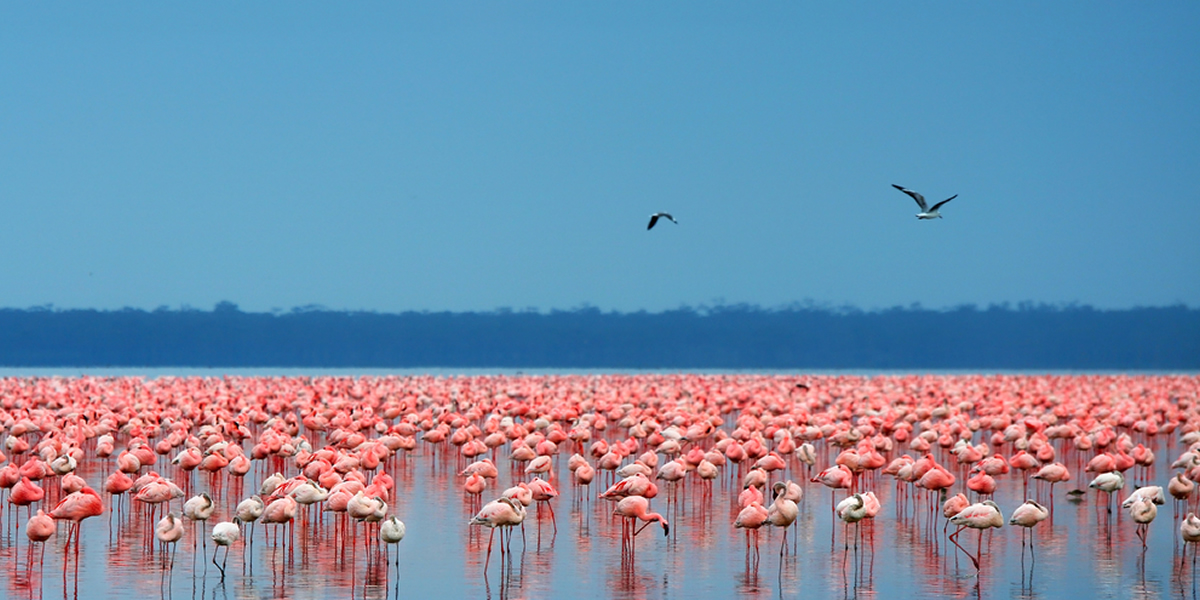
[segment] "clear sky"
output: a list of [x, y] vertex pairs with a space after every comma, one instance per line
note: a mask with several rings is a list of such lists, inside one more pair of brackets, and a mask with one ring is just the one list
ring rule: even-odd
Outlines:
[[[1023, 301], [1088, 304], [1109, 308], [1200, 302], [1200, 2], [867, 3], [547, 2], [437, 2], [3, 3], [0, 9], [0, 307], [116, 308], [209, 307], [225, 299], [253, 312], [309, 305], [373, 311], [603, 308], [627, 311], [745, 302], [773, 307], [799, 301], [877, 308], [918, 303], [931, 307]], [[933, 203], [957, 193], [940, 220], [917, 221], [918, 207], [891, 183], [922, 191]], [[645, 227], [655, 211], [670, 211], [680, 223]]]

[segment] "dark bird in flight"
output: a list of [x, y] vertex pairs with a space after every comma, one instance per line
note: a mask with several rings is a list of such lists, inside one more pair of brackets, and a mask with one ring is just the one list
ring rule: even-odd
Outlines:
[[659, 212], [651, 215], [647, 230], [652, 229], [658, 221], [660, 217], [665, 218], [676, 224], [678, 224], [676, 220], [670, 214], [663, 212]]
[[942, 206], [957, 197], [957, 194], [936, 204], [931, 208], [927, 207], [926, 199], [920, 193], [907, 189], [898, 185], [893, 184], [893, 187], [903, 192], [911, 197], [916, 201], [922, 211], [916, 215], [918, 219], [926, 219], [943, 218], [937, 210]]

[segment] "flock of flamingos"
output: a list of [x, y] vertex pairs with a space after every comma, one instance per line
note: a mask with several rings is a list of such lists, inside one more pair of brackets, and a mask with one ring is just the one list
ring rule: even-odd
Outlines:
[[[56, 537], [65, 575], [89, 549], [79, 539], [80, 528], [108, 526], [110, 539], [128, 537], [159, 553], [162, 570], [174, 570], [174, 547], [190, 543], [225, 580], [230, 550], [245, 556], [257, 524], [272, 552], [296, 543], [295, 525], [332, 529], [336, 553], [359, 548], [385, 565], [409, 526], [437, 527], [395, 512], [406, 491], [390, 473], [421, 456], [450, 462], [470, 510], [471, 529], [487, 534], [484, 573], [495, 546], [506, 554], [527, 523], [558, 530], [559, 490], [569, 486], [622, 521], [622, 556], [634, 556], [647, 526], [667, 534], [681, 527], [727, 527], [745, 531], [746, 560], [760, 560], [759, 532], [772, 527], [784, 533], [778, 552], [785, 555], [801, 502], [828, 504], [829, 518], [844, 522], [842, 549], [855, 548], [882, 506], [877, 492], [889, 486], [892, 509], [924, 520], [976, 569], [988, 568], [982, 549], [985, 530], [1014, 526], [1034, 544], [1038, 526], [1073, 496], [1095, 493], [1108, 518], [1132, 524], [1145, 548], [1148, 524], [1166, 509], [1177, 522], [1180, 564], [1200, 540], [1195, 481], [1200, 481], [1200, 376], [794, 376], [681, 374], [441, 377], [0, 378], [0, 483], [5, 537], [20, 531], [27, 574], [41, 568], [47, 542]], [[712, 495], [715, 481], [729, 491], [714, 502], [729, 504], [730, 522], [701, 523], [678, 506], [680, 494]], [[998, 486], [1019, 486], [1025, 503], [1004, 507], [991, 500]], [[1174, 455], [1154, 456], [1168, 438]], [[959, 538], [975, 529], [979, 539]]]

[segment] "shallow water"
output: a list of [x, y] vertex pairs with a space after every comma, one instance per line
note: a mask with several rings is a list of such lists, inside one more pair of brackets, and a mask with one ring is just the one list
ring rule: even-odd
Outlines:
[[[178, 545], [173, 570], [164, 574], [158, 543], [146, 545], [144, 509], [125, 506], [83, 523], [80, 557], [64, 561], [67, 524], [47, 545], [43, 565], [26, 563], [30, 550], [22, 529], [26, 513], [5, 502], [0, 540], [1, 598], [395, 598], [432, 594], [442, 597], [505, 598], [792, 598], [872, 598], [914, 594], [919, 597], [1116, 598], [1198, 597], [1190, 556], [1182, 569], [1176, 517], [1170, 502], [1161, 508], [1144, 549], [1124, 511], [1113, 514], [1111, 527], [1096, 491], [1077, 502], [1068, 501], [1067, 489], [1080, 486], [1082, 470], [1070, 462], [1075, 479], [1055, 489], [1054, 518], [1037, 526], [1033, 551], [1023, 546], [1020, 528], [1008, 527], [984, 535], [981, 571], [945, 539], [940, 516], [930, 526], [919, 497], [902, 513], [891, 477], [881, 477], [865, 486], [876, 491], [884, 504], [880, 515], [847, 543], [845, 527], [833, 520], [830, 491], [807, 482], [798, 520], [782, 559], [780, 531], [760, 531], [758, 559], [746, 548], [746, 535], [732, 527], [738, 484], [726, 473], [707, 492], [697, 480], [672, 493], [666, 484], [651, 504], [673, 522], [669, 538], [655, 525], [640, 533], [634, 557], [621, 552], [621, 524], [610, 516], [612, 505], [594, 497], [603, 488], [600, 476], [590, 489], [571, 487], [563, 455], [554, 469], [561, 496], [554, 501], [555, 520], [546, 509], [513, 536], [508, 555], [495, 549], [484, 571], [489, 530], [466, 525], [478, 505], [461, 492], [460, 460], [453, 456], [435, 456], [424, 442], [417, 453], [396, 459], [383, 466], [397, 481], [398, 496], [391, 510], [407, 523], [407, 536], [390, 555], [400, 565], [388, 567], [378, 546], [364, 547], [366, 527], [350, 524], [348, 544], [331, 516], [295, 525], [292, 545], [270, 541], [263, 525], [254, 526], [253, 545], [238, 543], [229, 555], [227, 575], [193, 551], [191, 531]], [[189, 494], [208, 489], [219, 502], [213, 522], [224, 519], [245, 491], [211, 485], [204, 474], [193, 472]], [[1010, 473], [995, 497], [1007, 517], [1020, 501], [1020, 481]], [[87, 461], [92, 470], [80, 473], [95, 488], [114, 467], [104, 461]], [[500, 484], [506, 488], [516, 478], [509, 465], [501, 462]], [[975, 531], [964, 531], [959, 543], [974, 552], [978, 538]], [[256, 490], [264, 474], [251, 471], [243, 490]], [[1164, 485], [1168, 469], [1160, 465], [1149, 477]], [[807, 478], [803, 465], [791, 464], [789, 478]], [[1161, 458], [1179, 453], [1164, 442], [1155, 450]], [[189, 477], [168, 467], [159, 471], [181, 482]], [[484, 491], [487, 500], [498, 495], [500, 486]]]

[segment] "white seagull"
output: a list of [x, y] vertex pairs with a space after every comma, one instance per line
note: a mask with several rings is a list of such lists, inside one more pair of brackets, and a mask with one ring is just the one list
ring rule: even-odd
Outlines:
[[911, 197], [916, 201], [922, 211], [916, 215], [918, 219], [925, 219], [942, 218], [938, 209], [945, 204], [957, 197], [957, 194], [936, 204], [931, 208], [928, 207], [925, 199], [921, 194], [897, 185], [893, 184], [893, 187], [903, 192]]
[[647, 229], [652, 229], [655, 225], [660, 217], [665, 218], [676, 224], [678, 224], [676, 220], [670, 214], [663, 212], [659, 212], [651, 215], [649, 223]]

